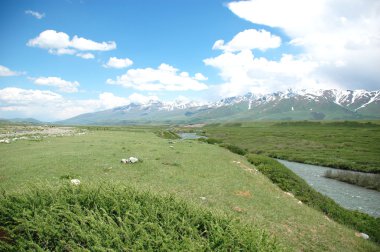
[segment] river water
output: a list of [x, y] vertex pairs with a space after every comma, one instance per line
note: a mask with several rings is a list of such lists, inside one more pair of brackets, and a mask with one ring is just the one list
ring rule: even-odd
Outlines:
[[[360, 211], [376, 217], [380, 217], [380, 192], [349, 184], [335, 180], [323, 177], [324, 173], [332, 168], [299, 163], [282, 160], [277, 160], [281, 163], [301, 177], [310, 185], [319, 192], [331, 198], [345, 208]], [[332, 169], [335, 171], [338, 169]]]
[[195, 133], [187, 133], [183, 132], [181, 133], [177, 133], [181, 138], [182, 139], [194, 139], [205, 138], [204, 136], [200, 136]]

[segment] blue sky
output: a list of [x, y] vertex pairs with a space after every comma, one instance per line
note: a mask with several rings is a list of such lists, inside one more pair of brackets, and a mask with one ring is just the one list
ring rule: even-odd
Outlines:
[[203, 102], [250, 92], [263, 93], [292, 89], [310, 88], [367, 89], [379, 89], [380, 74], [375, 66], [380, 64], [380, 37], [379, 28], [380, 4], [376, 1], [346, 0], [322, 0], [309, 3], [299, 0], [206, 1], [202, 0], [181, 1], [169, 0], [108, 0], [64, 0], [60, 1], [40, 0], [2, 0], [0, 6], [0, 118], [29, 117], [52, 121], [67, 118], [81, 113], [97, 111], [134, 102], [144, 103], [150, 100], [179, 101], [197, 100]]

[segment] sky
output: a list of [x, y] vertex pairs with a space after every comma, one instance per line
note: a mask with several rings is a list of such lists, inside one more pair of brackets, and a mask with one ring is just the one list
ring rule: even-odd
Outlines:
[[57, 121], [81, 114], [103, 110], [132, 103], [146, 103], [152, 100], [187, 102], [193, 100], [200, 102], [208, 102], [249, 92], [263, 94], [291, 89], [355, 89], [380, 90], [380, 0], [254, 0], [242, 1], [206, 0], [1, 0], [0, 7], [0, 118], [32, 117], [43, 121]]

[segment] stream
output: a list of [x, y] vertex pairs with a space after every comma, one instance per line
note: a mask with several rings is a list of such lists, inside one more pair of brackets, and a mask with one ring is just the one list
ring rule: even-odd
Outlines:
[[323, 177], [324, 173], [328, 170], [332, 170], [336, 171], [339, 170], [326, 167], [305, 164], [281, 160], [277, 160], [291, 170], [304, 179], [308, 184], [321, 193], [331, 198], [336, 202], [345, 208], [360, 211], [376, 217], [380, 217], [380, 192], [368, 189], [354, 185]]

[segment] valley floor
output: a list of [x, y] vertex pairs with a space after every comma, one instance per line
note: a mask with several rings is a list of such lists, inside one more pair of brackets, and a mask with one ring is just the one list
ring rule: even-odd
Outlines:
[[[170, 140], [161, 138], [153, 133], [154, 129], [148, 127], [100, 128], [94, 127], [82, 135], [58, 137], [49, 137], [39, 141], [24, 140], [0, 145], [0, 186], [8, 193], [24, 193], [30, 185], [37, 183], [60, 184], [70, 178], [79, 178], [82, 185], [107, 182], [130, 185], [141, 191], [151, 191], [160, 195], [173, 195], [180, 199], [220, 214], [227, 214], [248, 224], [267, 231], [284, 246], [293, 251], [378, 251], [378, 245], [355, 236], [355, 231], [336, 223], [317, 211], [299, 203], [296, 199], [283, 192], [242, 157], [217, 146], [191, 140]], [[135, 164], [120, 164], [120, 158], [137, 157], [142, 161]]]

